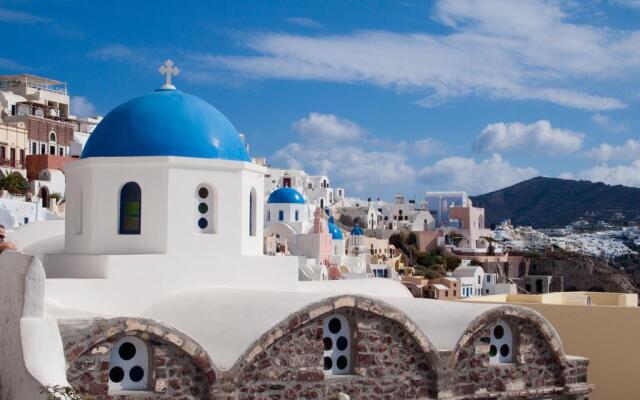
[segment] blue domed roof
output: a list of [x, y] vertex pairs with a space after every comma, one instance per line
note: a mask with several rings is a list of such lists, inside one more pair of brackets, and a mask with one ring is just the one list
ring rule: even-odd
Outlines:
[[268, 204], [277, 203], [304, 204], [305, 202], [304, 197], [297, 191], [288, 187], [284, 187], [276, 190], [271, 193], [268, 199]]
[[352, 228], [351, 235], [354, 236], [361, 236], [363, 235], [363, 231], [362, 230], [358, 224], [357, 223], [353, 229]]
[[98, 124], [85, 145], [81, 158], [98, 157], [157, 156], [174, 156], [245, 161], [251, 160], [237, 131], [225, 116], [215, 108], [200, 98], [175, 90], [160, 90], [135, 98], [115, 108]]
[[333, 240], [343, 240], [344, 238], [341, 230], [335, 225], [335, 221], [333, 217], [330, 217], [328, 223], [328, 230], [331, 235]]

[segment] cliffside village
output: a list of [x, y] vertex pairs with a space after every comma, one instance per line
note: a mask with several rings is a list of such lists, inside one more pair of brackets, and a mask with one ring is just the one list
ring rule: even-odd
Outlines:
[[[638, 227], [587, 234], [575, 234], [570, 227], [545, 233], [528, 227], [512, 227], [507, 220], [493, 230], [486, 228], [484, 208], [475, 206], [464, 191], [428, 191], [422, 200], [409, 199], [399, 192], [391, 202], [348, 197], [347, 188], [333, 187], [329, 176], [310, 175], [304, 171], [271, 167], [265, 158], [253, 158], [252, 162], [267, 168], [264, 178], [264, 200], [265, 204], [264, 227], [264, 254], [272, 256], [297, 256], [300, 281], [381, 278], [400, 280], [414, 296], [448, 300], [490, 295], [523, 293], [538, 294], [563, 291], [562, 277], [530, 274], [529, 260], [512, 252], [540, 251], [555, 246], [569, 251], [610, 257], [634, 252], [621, 241], [640, 243]], [[65, 166], [79, 159], [89, 137], [103, 118], [99, 116], [79, 118], [74, 117], [66, 84], [57, 80], [26, 74], [0, 76], [0, 223], [10, 231], [30, 222], [65, 219]], [[436, 254], [456, 261], [437, 276], [425, 277], [416, 258], [421, 255]]]

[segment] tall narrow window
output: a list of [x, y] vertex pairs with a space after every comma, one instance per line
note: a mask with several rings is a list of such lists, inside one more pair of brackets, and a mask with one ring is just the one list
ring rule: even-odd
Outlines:
[[323, 323], [323, 341], [324, 353], [323, 362], [325, 374], [332, 375], [344, 375], [349, 374], [352, 368], [351, 363], [351, 341], [350, 326], [348, 320], [342, 315], [338, 314], [334, 314], [324, 318]]
[[82, 192], [82, 187], [74, 187], [69, 189], [70, 194], [76, 203], [74, 207], [76, 212], [72, 220], [73, 230], [74, 234], [82, 234], [82, 221], [83, 215]]
[[149, 364], [148, 349], [146, 343], [140, 339], [135, 337], [125, 337], [115, 344], [110, 353], [109, 362], [109, 391], [134, 391], [147, 390], [149, 385]]
[[249, 230], [250, 236], [256, 236], [256, 192], [255, 188], [252, 188], [250, 193], [249, 206]]
[[141, 232], [141, 187], [135, 182], [127, 182], [122, 188], [120, 194], [120, 211], [119, 234], [128, 234], [139, 235]]
[[279, 221], [283, 221], [284, 219], [284, 211], [282, 210], [280, 210], [278, 216]]
[[491, 332], [489, 356], [490, 358], [490, 364], [509, 364], [514, 362], [514, 343], [512, 332], [509, 326], [506, 322], [499, 320], [496, 325], [492, 328]]
[[37, 144], [36, 142], [32, 142], [31, 153], [32, 154], [34, 155], [37, 154]]
[[210, 186], [202, 184], [196, 190], [196, 199], [197, 209], [196, 211], [197, 219], [196, 223], [197, 227], [201, 233], [216, 233], [215, 224], [216, 224], [215, 215], [215, 193]]
[[297, 209], [295, 212], [295, 221], [299, 221], [299, 212]]

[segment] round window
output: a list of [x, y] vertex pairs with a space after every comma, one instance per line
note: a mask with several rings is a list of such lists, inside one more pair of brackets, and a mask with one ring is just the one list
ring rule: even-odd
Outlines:
[[118, 383], [122, 381], [124, 377], [124, 372], [122, 368], [120, 367], [114, 367], [110, 369], [109, 374], [109, 379], [113, 382]]
[[132, 359], [135, 355], [136, 354], [136, 350], [135, 346], [131, 343], [129, 342], [125, 342], [120, 346], [118, 351], [120, 356], [123, 360], [128, 360]]
[[334, 318], [330, 320], [329, 325], [329, 329], [331, 333], [335, 334], [339, 332], [341, 328], [341, 323], [339, 319], [338, 318]]

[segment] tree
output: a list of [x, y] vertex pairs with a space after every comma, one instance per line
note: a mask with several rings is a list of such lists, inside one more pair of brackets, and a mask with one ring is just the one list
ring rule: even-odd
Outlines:
[[339, 219], [338, 221], [342, 224], [346, 226], [351, 227], [355, 226], [354, 223], [354, 219], [350, 216], [346, 214], [341, 214]]
[[362, 219], [363, 218], [358, 216], [353, 219], [353, 224], [354, 226], [357, 225], [361, 227], [362, 228], [366, 228], [367, 226], [367, 225], [366, 221]]
[[30, 184], [20, 173], [14, 172], [0, 179], [0, 189], [7, 190], [9, 193], [17, 195], [25, 195], [30, 189]]

